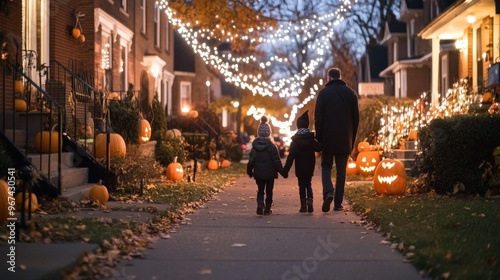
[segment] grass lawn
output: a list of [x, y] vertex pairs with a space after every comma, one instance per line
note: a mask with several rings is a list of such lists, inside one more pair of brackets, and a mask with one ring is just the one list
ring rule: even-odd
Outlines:
[[500, 198], [468, 197], [451, 197], [426, 194], [395, 196], [381, 196], [376, 194], [370, 181], [365, 185], [352, 186], [346, 187], [345, 196], [351, 203], [355, 211], [365, 215], [368, 220], [378, 225], [382, 232], [386, 233], [390, 241], [401, 249], [418, 269], [434, 278], [465, 279], [500, 279]]

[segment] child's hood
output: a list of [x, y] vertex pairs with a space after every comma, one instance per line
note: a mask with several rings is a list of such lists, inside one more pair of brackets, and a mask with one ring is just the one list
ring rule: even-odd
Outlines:
[[256, 149], [258, 151], [264, 151], [273, 145], [270, 139], [268, 138], [264, 138], [258, 137], [260, 138], [256, 138], [252, 143], [252, 147]]
[[292, 140], [298, 148], [306, 149], [307, 148], [311, 148], [311, 150], [314, 146], [314, 133], [310, 132], [311, 133], [299, 134], [294, 134], [296, 135], [292, 136]]

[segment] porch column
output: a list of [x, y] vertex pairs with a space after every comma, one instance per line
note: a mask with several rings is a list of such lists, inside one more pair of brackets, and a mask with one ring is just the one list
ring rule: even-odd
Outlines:
[[432, 67], [431, 78], [432, 82], [431, 89], [431, 105], [436, 107], [439, 103], [439, 96], [440, 98], [439, 89], [439, 82], [440, 78], [439, 75], [439, 71], [440, 40], [438, 37], [433, 37], [432, 40]]

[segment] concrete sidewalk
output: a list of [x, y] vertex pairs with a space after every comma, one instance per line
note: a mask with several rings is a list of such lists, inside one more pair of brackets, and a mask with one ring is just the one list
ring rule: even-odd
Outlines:
[[299, 202], [297, 181], [292, 172], [288, 179], [279, 178], [275, 183], [273, 214], [269, 216], [259, 216], [255, 214], [256, 206], [256, 186], [254, 180], [247, 177], [242, 177], [202, 208], [187, 216], [184, 223], [166, 239], [160, 239], [153, 245], [154, 249], [146, 250], [146, 259], [135, 259], [130, 262], [121, 262], [113, 279], [364, 279], [420, 279], [418, 272], [412, 265], [404, 261], [404, 257], [384, 243], [381, 235], [360, 225], [360, 218], [350, 211], [322, 213], [321, 208], [322, 202], [320, 174], [317, 170], [313, 182], [315, 211], [311, 214], [299, 213]]
[[[178, 228], [166, 239], [157, 239], [152, 248], [145, 251], [146, 258], [123, 261], [118, 265], [114, 279], [303, 279], [420, 279], [417, 270], [388, 245], [381, 243], [384, 239], [380, 234], [361, 225], [360, 218], [350, 211], [321, 213], [322, 198], [319, 170], [312, 181], [315, 197], [315, 213], [298, 213], [299, 205], [297, 181], [292, 172], [288, 179], [279, 178], [275, 183], [273, 214], [269, 216], [256, 216], [256, 185], [254, 180], [245, 176], [238, 179], [233, 186], [227, 188], [203, 207], [188, 215]], [[16, 273], [9, 272], [7, 262], [10, 245], [3, 241], [0, 245], [0, 279], [60, 279], [61, 272], [75, 265], [79, 256], [85, 252], [95, 250], [98, 245], [81, 243], [60, 243], [50, 244], [16, 243]], [[121, 208], [130, 206], [110, 202], [113, 211], [83, 211], [67, 214], [79, 217], [101, 217], [133, 220], [138, 222], [146, 221], [152, 217], [151, 213], [127, 211]], [[164, 211], [168, 205], [150, 205]], [[141, 204], [143, 208], [149, 205]]]

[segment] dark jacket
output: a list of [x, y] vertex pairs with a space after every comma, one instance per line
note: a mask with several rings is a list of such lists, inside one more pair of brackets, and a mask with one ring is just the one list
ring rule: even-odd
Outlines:
[[250, 152], [249, 159], [247, 166], [247, 174], [254, 177], [256, 179], [273, 179], [278, 178], [278, 172], [283, 175], [283, 167], [278, 152], [276, 145], [268, 138], [262, 138], [260, 137], [255, 139], [252, 143], [252, 148]]
[[353, 149], [359, 122], [359, 114], [357, 93], [352, 88], [348, 87], [344, 81], [338, 79], [329, 81], [319, 93], [317, 97], [315, 111], [315, 123], [316, 139], [322, 144], [323, 152], [335, 154], [349, 154]]
[[296, 134], [292, 137], [292, 141], [290, 145], [290, 150], [284, 168], [285, 173], [288, 173], [292, 165], [293, 161], [295, 161], [295, 175], [299, 178], [305, 178], [312, 177], [314, 173], [315, 163], [315, 151], [321, 151], [320, 145], [314, 138], [314, 133], [310, 132], [305, 134]]

